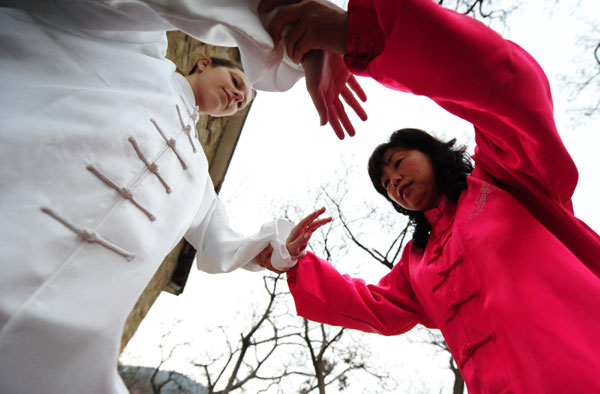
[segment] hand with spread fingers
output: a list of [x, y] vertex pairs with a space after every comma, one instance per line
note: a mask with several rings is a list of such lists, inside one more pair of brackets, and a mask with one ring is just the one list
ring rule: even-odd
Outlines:
[[294, 257], [299, 256], [306, 248], [313, 233], [319, 228], [325, 224], [331, 222], [331, 216], [323, 219], [318, 219], [320, 215], [324, 213], [326, 209], [324, 207], [310, 214], [300, 221], [291, 231], [286, 241], [286, 246], [291, 256]]
[[[291, 231], [286, 241], [286, 246], [291, 256], [297, 258], [306, 248], [313, 233], [319, 228], [325, 224], [331, 222], [331, 217], [320, 219], [317, 218], [325, 212], [325, 208], [321, 208], [302, 219]], [[278, 270], [271, 265], [271, 257], [273, 250], [272, 246], [269, 244], [256, 258], [260, 266], [278, 274], [284, 273], [282, 271]]]
[[299, 2], [295, 0], [262, 0], [259, 5], [259, 12], [270, 12], [274, 7], [279, 7], [268, 28], [269, 32], [275, 43], [279, 43], [284, 28], [289, 27], [285, 40], [286, 52], [293, 61], [302, 62], [305, 72], [307, 89], [319, 114], [321, 125], [330, 124], [339, 139], [345, 138], [344, 128], [349, 136], [355, 136], [355, 130], [347, 115], [339, 96], [351, 107], [361, 120], [367, 120], [367, 115], [354, 95], [364, 102], [366, 95], [354, 77], [345, 66], [342, 55], [346, 52], [346, 42], [347, 12], [329, 2], [318, 0], [310, 0]]
[[344, 139], [344, 128], [350, 137], [355, 136], [355, 130], [346, 113], [345, 108], [340, 99], [340, 95], [359, 117], [363, 121], [367, 120], [367, 115], [354, 95], [358, 96], [363, 102], [368, 98], [354, 77], [345, 66], [342, 55], [319, 50], [308, 52], [301, 61], [305, 71], [307, 89], [319, 114], [321, 125], [330, 124], [339, 139]]

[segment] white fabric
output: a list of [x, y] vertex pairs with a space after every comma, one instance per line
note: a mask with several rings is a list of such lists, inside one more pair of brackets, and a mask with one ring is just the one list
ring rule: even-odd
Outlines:
[[[218, 1], [168, 1], [168, 5], [133, 1], [17, 2], [29, 11], [5, 8], [0, 10], [0, 393], [18, 394], [47, 393], [67, 394], [74, 393], [106, 394], [127, 392], [116, 371], [122, 327], [129, 312], [165, 256], [184, 234], [198, 250], [198, 267], [209, 272], [226, 272], [248, 264], [270, 241], [275, 248], [277, 266], [293, 265], [283, 243], [290, 227], [276, 221], [249, 238], [232, 231], [209, 178], [207, 161], [197, 140], [195, 154], [177, 114], [178, 107], [185, 125], [193, 124], [194, 107], [191, 90], [185, 79], [174, 73], [175, 66], [164, 58], [166, 47], [165, 30], [174, 27], [189, 29], [198, 38], [250, 46], [249, 52], [242, 49], [248, 71], [273, 88], [293, 85], [294, 77], [284, 81], [262, 73], [270, 67], [260, 67], [260, 50], [270, 51], [263, 30], [255, 38], [243, 26], [244, 8], [233, 8], [233, 2]], [[139, 207], [102, 181], [91, 169], [130, 191]], [[158, 164], [158, 171], [171, 193], [139, 158], [130, 140], [134, 140], [148, 162]], [[75, 232], [95, 232], [104, 244], [87, 242]], [[176, 140], [175, 148], [187, 171], [154, 124], [170, 139]], [[205, 4], [207, 13], [203, 15], [197, 3]], [[235, 24], [227, 24], [229, 12]], [[210, 21], [219, 15], [223, 21]]]
[[[282, 42], [276, 47], [264, 28], [257, 11], [258, 0], [77, 0], [46, 0], [0, 0], [0, 5], [25, 9], [37, 19], [63, 30], [92, 37], [133, 43], [146, 44], [151, 32], [157, 33], [162, 36], [167, 30], [182, 30], [199, 40], [208, 44], [224, 46], [236, 46], [240, 49], [241, 59], [248, 77], [255, 88], [267, 91], [286, 91], [300, 78], [304, 75], [301, 66], [294, 64], [287, 56]], [[274, 11], [267, 17], [267, 21], [273, 16]]]

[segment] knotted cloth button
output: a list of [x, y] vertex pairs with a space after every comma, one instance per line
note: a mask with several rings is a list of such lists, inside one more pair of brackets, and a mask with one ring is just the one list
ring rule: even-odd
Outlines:
[[124, 198], [129, 199], [133, 199], [133, 195], [131, 191], [130, 190], [126, 188], [122, 188], [121, 190], [121, 194]]
[[83, 229], [80, 234], [80, 236], [83, 240], [87, 242], [94, 243], [98, 242], [99, 238], [98, 234], [92, 231], [85, 229]]

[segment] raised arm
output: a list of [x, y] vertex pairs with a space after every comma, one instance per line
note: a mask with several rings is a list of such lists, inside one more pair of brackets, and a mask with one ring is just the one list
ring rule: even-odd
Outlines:
[[[300, 257], [299, 263], [288, 271], [288, 284], [295, 301], [298, 314], [310, 320], [386, 335], [394, 335], [409, 331], [416, 323], [428, 324], [423, 317], [423, 313], [407, 279], [406, 264], [400, 263], [376, 285], [366, 285], [364, 281], [340, 274], [332, 265], [311, 253], [303, 253], [314, 231], [332, 219], [318, 217], [326, 211], [324, 207], [306, 216], [292, 229], [286, 242], [287, 249], [291, 255]], [[267, 248], [257, 257], [259, 265], [277, 273], [282, 273], [280, 269], [274, 268], [271, 261], [272, 248]], [[403, 260], [408, 258], [406, 251]]]
[[[542, 195], [571, 211], [570, 198], [577, 181], [577, 171], [557, 132], [554, 122], [552, 101], [548, 82], [542, 70], [532, 57], [517, 45], [507, 40], [476, 20], [441, 7], [432, 0], [350, 0], [346, 17], [345, 49], [335, 34], [321, 32], [326, 28], [319, 21], [320, 0], [307, 0], [302, 7], [295, 5], [286, 6], [298, 15], [274, 20], [269, 32], [276, 37], [282, 29], [281, 25], [293, 20], [296, 26], [306, 26], [306, 31], [293, 43], [287, 42], [288, 48], [294, 48], [293, 56], [302, 56], [303, 52], [312, 49], [323, 49], [335, 52], [344, 51], [346, 64], [353, 73], [373, 78], [390, 88], [430, 97], [450, 112], [472, 123], [475, 127], [478, 150], [476, 157], [476, 173], [483, 177], [488, 177], [523, 200], [534, 200], [531, 196]], [[286, 0], [263, 0], [263, 3], [280, 3]], [[332, 22], [334, 28], [341, 24]]]

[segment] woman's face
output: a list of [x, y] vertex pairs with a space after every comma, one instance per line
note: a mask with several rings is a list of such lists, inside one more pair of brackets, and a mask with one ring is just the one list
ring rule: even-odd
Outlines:
[[392, 147], [385, 152], [383, 156], [383, 163], [381, 183], [387, 193], [388, 197], [402, 207], [411, 211], [425, 211], [437, 206], [441, 194], [438, 187], [434, 169], [431, 161], [429, 157], [421, 151], [413, 149], [406, 149], [399, 147]]
[[213, 116], [226, 116], [231, 115], [247, 105], [252, 95], [251, 86], [244, 73], [240, 70], [235, 68], [218, 66], [210, 66], [210, 58], [201, 58], [198, 63], [198, 67], [196, 72], [186, 78], [190, 84], [194, 93], [196, 104], [199, 108], [199, 111]]

